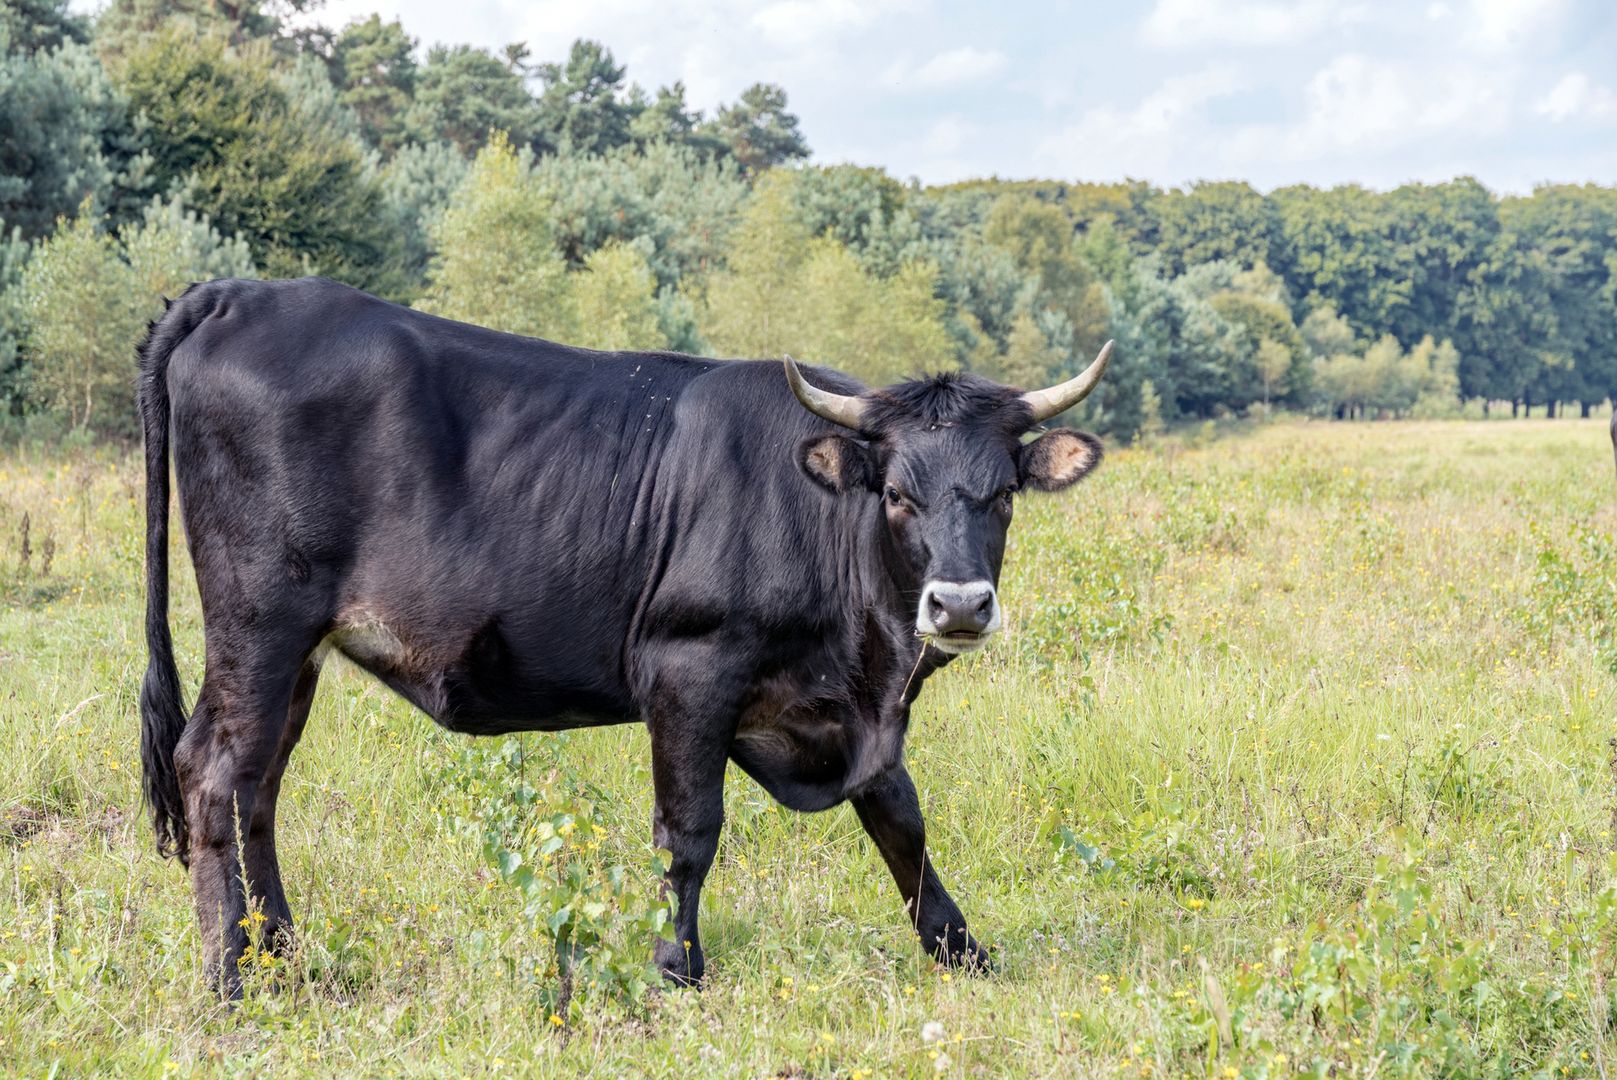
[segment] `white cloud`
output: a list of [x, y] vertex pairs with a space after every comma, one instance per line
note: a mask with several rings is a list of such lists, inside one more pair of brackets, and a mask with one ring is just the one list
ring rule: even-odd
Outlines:
[[[885, 165], [899, 175], [939, 181], [982, 175], [1136, 176], [1167, 184], [1208, 176], [1249, 178], [1260, 186], [1355, 180], [1381, 186], [1466, 172], [1513, 191], [1547, 179], [1605, 179], [1617, 175], [1617, 150], [1587, 134], [1595, 122], [1617, 131], [1617, 77], [1588, 58], [1611, 53], [1610, 0], [1166, 0], [1115, 6], [1114, 16], [1096, 20], [1088, 5], [1006, 0], [989, 8], [919, 0], [518, 0], [328, 0], [307, 18], [334, 26], [374, 10], [402, 22], [422, 43], [468, 41], [488, 48], [525, 40], [537, 59], [558, 59], [576, 36], [601, 40], [647, 89], [683, 79], [692, 106], [710, 111], [758, 80], [783, 85], [819, 160]], [[106, 0], [68, 0], [80, 11]]]
[[980, 124], [958, 113], [951, 112], [942, 115], [917, 129], [913, 136], [907, 133], [885, 145], [877, 158], [864, 157], [862, 162], [881, 161], [897, 177], [924, 176], [930, 182], [945, 183], [984, 175], [984, 147], [991, 136]]
[[1358, 18], [1359, 10], [1323, 0], [1284, 1], [1280, 0], [1158, 0], [1143, 24], [1142, 35], [1148, 43], [1164, 47], [1181, 48], [1219, 44], [1250, 46], [1289, 44], [1311, 37], [1334, 23]]
[[765, 6], [752, 15], [750, 23], [774, 44], [787, 46], [834, 35], [842, 31], [864, 27], [881, 12], [882, 5], [851, 0], [778, 0]]
[[1536, 102], [1535, 111], [1557, 123], [1573, 119], [1598, 119], [1617, 115], [1617, 93], [1593, 80], [1583, 72], [1577, 71], [1568, 74], [1559, 80], [1551, 90]]
[[1204, 125], [1199, 123], [1207, 103], [1245, 88], [1246, 80], [1231, 67], [1213, 66], [1191, 74], [1169, 78], [1129, 109], [1106, 104], [1088, 110], [1076, 123], [1038, 142], [1035, 160], [1059, 174], [1090, 177], [1158, 176], [1173, 163], [1195, 157], [1187, 143], [1201, 141]]
[[1227, 147], [1234, 158], [1247, 165], [1278, 159], [1302, 163], [1345, 159], [1362, 160], [1439, 138], [1464, 140], [1488, 137], [1506, 128], [1510, 115], [1508, 87], [1479, 67], [1392, 61], [1351, 53], [1337, 56], [1309, 78], [1303, 90], [1303, 116], [1291, 124], [1248, 125], [1232, 134]]
[[674, 4], [659, 0], [458, 0], [328, 0], [300, 21], [338, 25], [378, 9], [385, 19], [401, 15], [407, 31], [426, 43], [466, 41], [490, 49], [509, 41], [526, 41], [537, 59], [563, 58], [571, 41], [581, 37], [602, 41], [629, 70], [629, 78], [651, 88], [682, 79], [692, 104], [707, 109], [734, 99], [745, 86], [758, 81], [782, 83], [795, 105], [810, 97], [840, 97], [861, 73], [851, 68], [856, 50], [877, 36], [890, 36], [901, 16], [912, 16], [929, 0], [695, 0]]
[[1001, 52], [966, 46], [938, 53], [918, 67], [912, 67], [907, 60], [901, 60], [890, 66], [883, 79], [888, 85], [912, 87], [918, 89], [934, 89], [982, 80], [998, 73], [1006, 66], [1007, 58]]
[[1564, 14], [1564, 0], [1472, 0], [1468, 20], [1469, 37], [1472, 43], [1488, 50], [1505, 50], [1517, 48], [1531, 38], [1556, 26]]
[[920, 145], [923, 152], [930, 155], [941, 156], [952, 155], [963, 149], [976, 134], [978, 130], [976, 126], [955, 115], [945, 115], [932, 124]]

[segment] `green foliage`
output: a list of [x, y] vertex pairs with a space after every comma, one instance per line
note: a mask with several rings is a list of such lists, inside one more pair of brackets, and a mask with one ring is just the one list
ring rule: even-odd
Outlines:
[[1464, 724], [1456, 724], [1439, 742], [1430, 755], [1419, 763], [1418, 774], [1433, 808], [1440, 807], [1459, 817], [1473, 816], [1489, 809], [1498, 796], [1500, 784], [1496, 762], [1480, 754], [1478, 742], [1465, 738]]
[[887, 383], [939, 364], [952, 350], [942, 322], [942, 305], [934, 296], [935, 270], [923, 263], [909, 263], [888, 279], [877, 278], [867, 272], [849, 250], [829, 237], [813, 239], [792, 204], [792, 175], [779, 172], [763, 177], [732, 235], [726, 270], [714, 277], [708, 287], [701, 331], [714, 351], [730, 356], [777, 357], [785, 352], [810, 362], [835, 367], [873, 384]]
[[[1017, 371], [1024, 385], [1047, 385], [1071, 376], [1088, 363], [1103, 342], [1112, 336], [1111, 309], [1103, 284], [1075, 246], [1071, 222], [1062, 210], [1031, 195], [1015, 193], [1002, 196], [991, 205], [983, 224], [983, 238], [988, 244], [1006, 252], [1025, 276], [1026, 283], [1017, 298], [1012, 339], [1006, 342], [1006, 355], [1000, 366]], [[1023, 359], [1012, 361], [1012, 351], [1028, 357], [1032, 342], [1016, 340], [1015, 327], [1027, 325], [1020, 312], [1031, 313], [1045, 340], [1048, 358], [1041, 368]]]
[[1152, 200], [1151, 210], [1158, 237], [1157, 249], [1163, 252], [1168, 270], [1179, 274], [1201, 263], [1227, 261], [1247, 269], [1262, 264], [1268, 259], [1272, 210], [1264, 197], [1243, 181], [1200, 182], [1185, 190], [1167, 190]]
[[685, 83], [676, 81], [673, 85], [659, 88], [654, 99], [647, 97], [644, 90], [637, 85], [629, 89], [629, 133], [637, 145], [644, 147], [660, 143], [699, 144], [708, 156], [721, 152], [722, 145], [697, 133], [701, 118], [700, 111], [688, 108]]
[[351, 21], [334, 41], [331, 73], [343, 103], [357, 113], [366, 141], [388, 152], [398, 150], [406, 138], [406, 115], [416, 91], [418, 65], [414, 56], [415, 42], [397, 20], [385, 23], [374, 13], [366, 19]]
[[1085, 868], [1109, 881], [1121, 881], [1137, 888], [1165, 890], [1180, 896], [1210, 898], [1216, 893], [1221, 870], [1208, 860], [1212, 844], [1182, 801], [1171, 799], [1132, 814], [1115, 814], [1110, 824], [1093, 831], [1104, 837], [1094, 840], [1089, 831], [1075, 830], [1064, 824], [1055, 824], [1050, 834], [1059, 854], [1075, 856]]
[[14, 416], [25, 412], [29, 405], [25, 356], [21, 350], [21, 341], [26, 332], [26, 324], [16, 287], [30, 252], [29, 246], [22, 240], [20, 230], [4, 231], [4, 223], [0, 221], [0, 416]]
[[1263, 387], [1263, 401], [1266, 406], [1282, 387], [1297, 361], [1293, 350], [1278, 341], [1265, 337], [1259, 341], [1256, 353], [1256, 368]]
[[544, 63], [536, 69], [543, 88], [538, 100], [539, 128], [546, 144], [580, 154], [602, 154], [630, 143], [633, 109], [623, 90], [625, 68], [615, 62], [610, 51], [596, 41], [578, 40], [573, 43], [566, 63]]
[[314, 7], [318, 0], [232, 0], [228, 3], [217, 0], [112, 0], [97, 16], [94, 29], [96, 45], [105, 56], [117, 57], [142, 47], [151, 37], [170, 33], [185, 37], [214, 36], [223, 38], [235, 46], [254, 41], [269, 43], [284, 29], [282, 16]]
[[458, 794], [459, 804], [448, 820], [454, 832], [479, 840], [485, 862], [524, 898], [523, 913], [536, 937], [550, 946], [549, 956], [506, 955], [509, 975], [539, 987], [539, 998], [551, 1024], [582, 1020], [588, 1004], [614, 998], [637, 1004], [662, 980], [651, 960], [651, 939], [673, 940], [673, 898], [653, 898], [655, 883], [667, 869], [667, 855], [658, 851], [631, 865], [605, 862], [599, 851], [611, 832], [603, 809], [614, 797], [594, 787], [568, 762], [566, 734], [545, 736], [542, 751], [534, 753], [520, 739], [507, 739], [496, 748], [475, 744], [460, 751], [445, 770], [441, 782]]
[[[1439, 908], [1417, 843], [1408, 838], [1400, 855], [1377, 857], [1370, 889], [1353, 914], [1337, 925], [1316, 921], [1294, 947], [1280, 954], [1291, 963], [1255, 989], [1254, 996], [1270, 998], [1288, 1018], [1370, 1034], [1375, 1044], [1369, 1048], [1403, 1072], [1414, 1066], [1417, 1055], [1438, 1066], [1465, 1069], [1469, 1055], [1460, 1020], [1489, 1008], [1496, 989], [1489, 981], [1493, 949], [1489, 942], [1456, 936], [1463, 928], [1450, 924]], [[1427, 1033], [1419, 1044], [1411, 1037], [1418, 1029]]]
[[908, 248], [920, 236], [908, 209], [906, 189], [882, 170], [845, 165], [801, 168], [796, 170], [791, 199], [802, 224], [812, 236], [828, 236], [856, 253], [866, 268], [883, 277], [896, 272], [902, 262], [917, 255]]
[[415, 97], [404, 121], [409, 136], [421, 142], [449, 141], [469, 155], [483, 147], [493, 131], [505, 132], [510, 142], [519, 147], [542, 147], [540, 112], [518, 73], [490, 53], [468, 45], [447, 46], [435, 45], [428, 51], [427, 62], [417, 73]]
[[466, 177], [470, 165], [451, 143], [408, 144], [389, 160], [379, 175], [384, 204], [394, 230], [400, 299], [411, 299], [425, 280], [432, 253], [431, 236], [455, 192]]
[[[121, 258], [113, 235], [98, 232], [95, 217], [87, 210], [71, 223], [64, 221], [26, 267], [19, 287], [19, 305], [27, 324], [31, 390], [49, 408], [65, 416], [73, 427], [91, 427], [109, 434], [129, 436], [137, 430], [130, 373], [131, 343], [137, 341], [146, 320], [155, 316], [155, 296], [135, 297], [132, 271]], [[80, 311], [95, 310], [95, 319], [82, 320]]]
[[1259, 398], [1261, 392], [1254, 375], [1253, 345], [1243, 327], [1224, 318], [1212, 302], [1199, 296], [1189, 281], [1164, 279], [1157, 262], [1148, 259], [1126, 264], [1125, 277], [1111, 284], [1113, 309], [1110, 329], [1117, 342], [1117, 355], [1103, 383], [1084, 408], [1102, 429], [1128, 439], [1141, 423], [1139, 384], [1148, 377], [1163, 401], [1172, 404], [1171, 415], [1212, 415], [1215, 408], [1239, 408]]
[[655, 280], [643, 254], [634, 246], [614, 242], [590, 254], [582, 272], [571, 276], [571, 290], [577, 328], [573, 343], [594, 348], [613, 350], [646, 350], [667, 348], [668, 341], [661, 326]]
[[1304, 342], [1294, 323], [1288, 306], [1281, 301], [1233, 288], [1210, 297], [1208, 302], [1216, 313], [1241, 333], [1241, 363], [1227, 374], [1221, 397], [1230, 409], [1240, 409], [1259, 399], [1267, 403], [1274, 398], [1284, 398], [1299, 404], [1306, 402], [1312, 370]]
[[127, 98], [113, 86], [89, 47], [70, 41], [50, 50], [9, 52], [0, 57], [0, 217], [31, 239], [48, 233], [60, 215], [71, 214], [86, 197], [121, 222], [133, 211], [150, 186], [148, 174], [149, 159], [142, 153], [142, 124], [133, 119]]
[[743, 170], [752, 173], [808, 157], [809, 147], [800, 131], [798, 118], [787, 110], [787, 95], [780, 86], [758, 83], [744, 91], [738, 103], [732, 106], [721, 106], [707, 132], [723, 143]]
[[276, 76], [292, 109], [305, 126], [323, 131], [350, 144], [363, 163], [368, 178], [371, 171], [371, 153], [363, 140], [363, 127], [359, 116], [343, 99], [331, 81], [327, 64], [311, 53], [300, 53], [288, 61], [279, 61], [276, 66]]
[[[1023, 529], [1022, 542], [1032, 551], [1057, 553], [1058, 558], [1043, 568], [1061, 587], [1047, 589], [1049, 599], [1034, 606], [1017, 625], [1017, 640], [1044, 662], [1088, 664], [1095, 657], [1110, 650], [1152, 646], [1162, 643], [1173, 628], [1173, 616], [1152, 601], [1151, 582], [1166, 560], [1164, 546], [1140, 543], [1137, 538], [1101, 529], [1078, 544]], [[1177, 509], [1186, 516], [1196, 513], [1199, 503], [1187, 497]]]
[[1325, 406], [1344, 416], [1400, 416], [1418, 414], [1431, 417], [1453, 414], [1458, 400], [1459, 354], [1448, 340], [1437, 344], [1429, 335], [1408, 351], [1402, 349], [1396, 339], [1387, 334], [1362, 355], [1338, 354], [1318, 363], [1315, 375], [1319, 396]]
[[577, 327], [564, 260], [556, 247], [549, 193], [535, 180], [527, 163], [503, 133], [496, 133], [477, 157], [432, 231], [435, 251], [425, 292], [415, 304], [422, 310], [508, 332], [564, 340], [571, 339]]
[[68, 43], [86, 44], [89, 39], [89, 23], [84, 17], [69, 10], [67, 0], [10, 0], [0, 8], [0, 54], [15, 52], [26, 54], [48, 52]]
[[41, 245], [21, 273], [14, 300], [27, 328], [24, 343], [28, 386], [41, 405], [72, 426], [106, 435], [133, 436], [138, 430], [133, 391], [133, 352], [148, 323], [162, 312], [162, 298], [175, 296], [191, 281], [221, 276], [252, 276], [254, 269], [246, 244], [227, 239], [176, 201], [153, 201], [140, 225], [125, 230], [121, 238], [100, 231], [87, 203], [78, 219], [61, 221], [55, 234]]
[[1617, 263], [1611, 257], [1611, 238], [1617, 235], [1617, 191], [1591, 184], [1541, 186], [1529, 197], [1506, 198], [1498, 207], [1503, 234], [1486, 253], [1481, 275], [1488, 291], [1463, 313], [1499, 341], [1484, 372], [1461, 372], [1473, 379], [1487, 378], [1496, 396], [1515, 398], [1530, 388], [1533, 400], [1547, 400], [1554, 394], [1577, 400], [1601, 400], [1617, 385]]
[[1554, 535], [1537, 522], [1529, 523], [1537, 549], [1536, 573], [1529, 601], [1519, 612], [1523, 622], [1544, 649], [1553, 649], [1567, 638], [1589, 640], [1610, 671], [1617, 676], [1617, 612], [1610, 601], [1617, 591], [1617, 542], [1587, 521], [1577, 521], [1561, 536]]
[[733, 162], [706, 158], [690, 147], [662, 141], [638, 151], [626, 147], [601, 156], [554, 155], [539, 159], [534, 174], [551, 195], [554, 225], [560, 246], [572, 267], [582, 266], [589, 254], [610, 242], [649, 242], [648, 260], [661, 286], [694, 285], [721, 263], [731, 231], [749, 191]]
[[279, 80], [272, 58], [262, 47], [247, 47], [233, 55], [219, 38], [194, 39], [172, 31], [155, 37], [127, 54], [117, 76], [132, 105], [150, 117], [150, 142], [156, 173], [162, 183], [185, 182], [189, 201], [222, 231], [247, 241], [264, 272], [281, 277], [318, 271], [363, 287], [385, 284], [389, 240], [380, 188], [367, 174], [356, 148], [339, 134], [310, 125]]
[[974, 365], [975, 370], [1007, 385], [1028, 388], [1048, 386], [1058, 381], [1066, 360], [1064, 351], [1051, 346], [1044, 331], [1030, 313], [1023, 311], [1016, 316], [1013, 322], [1009, 341], [1003, 354], [981, 356]]
[[1093, 281], [1093, 273], [1072, 244], [1073, 231], [1069, 219], [1061, 210], [1030, 195], [1007, 194], [994, 202], [983, 225], [983, 236], [986, 241], [1007, 251], [1020, 266], [1035, 276], [1042, 291], [1053, 296], [1062, 297], [1080, 293]]
[[1139, 398], [1139, 409], [1140, 419], [1134, 440], [1138, 443], [1149, 443], [1163, 434], [1164, 424], [1161, 413], [1162, 403], [1153, 383], [1150, 379], [1143, 379], [1140, 385]]
[[1304, 344], [1313, 360], [1323, 360], [1333, 356], [1352, 353], [1356, 349], [1358, 340], [1350, 323], [1331, 307], [1327, 305], [1311, 309], [1299, 327]]

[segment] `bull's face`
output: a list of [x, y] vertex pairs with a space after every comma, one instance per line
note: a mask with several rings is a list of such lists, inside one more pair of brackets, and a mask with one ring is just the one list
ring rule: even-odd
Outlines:
[[800, 460], [807, 475], [843, 497], [880, 499], [888, 554], [900, 580], [916, 594], [915, 632], [946, 653], [964, 653], [980, 648], [1002, 626], [997, 585], [1016, 495], [1027, 490], [1058, 491], [1074, 484], [1099, 464], [1103, 450], [1095, 436], [1067, 429], [1054, 429], [1027, 443], [1021, 438], [1032, 426], [1085, 395], [1099, 377], [1109, 356], [1109, 347], [1084, 375], [1058, 388], [1026, 394], [971, 376], [949, 376], [903, 384], [857, 397], [830, 394], [804, 382], [789, 361], [788, 371], [800, 399], [813, 412], [858, 431], [859, 438], [838, 434], [819, 435], [802, 444]]

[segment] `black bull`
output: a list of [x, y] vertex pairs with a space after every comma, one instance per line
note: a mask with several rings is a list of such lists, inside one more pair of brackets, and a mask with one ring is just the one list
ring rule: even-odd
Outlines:
[[[677, 944], [658, 941], [655, 960], [671, 980], [696, 981], [704, 966], [697, 925], [699, 891], [717, 850], [727, 761], [733, 760], [784, 805], [807, 812], [850, 801], [893, 874], [923, 945], [948, 964], [988, 962], [928, 860], [918, 798], [901, 756], [910, 708], [927, 676], [998, 628], [997, 580], [1015, 491], [1067, 487], [1099, 463], [1094, 437], [1058, 428], [1024, 444], [1023, 433], [1092, 389], [1107, 355], [1071, 383], [1027, 395], [969, 375], [937, 377], [870, 392], [830, 370], [805, 383], [794, 365], [707, 360], [662, 353], [601, 353], [512, 336], [412, 312], [325, 280], [216, 282], [190, 288], [153, 327], [141, 351], [140, 401], [146, 442], [149, 665], [141, 695], [143, 779], [160, 846], [190, 868], [209, 980], [233, 992], [249, 902], [264, 913], [268, 940], [285, 945], [292, 923], [276, 859], [273, 818], [283, 772], [304, 728], [324, 654], [336, 648], [449, 729], [481, 734], [645, 721], [653, 747], [654, 841], [673, 856], [665, 887], [677, 898]], [[169, 449], [205, 624], [206, 674], [187, 720], [167, 626]]]

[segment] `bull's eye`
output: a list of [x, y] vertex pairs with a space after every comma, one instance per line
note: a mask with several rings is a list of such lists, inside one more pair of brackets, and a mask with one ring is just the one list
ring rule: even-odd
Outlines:
[[1001, 507], [1007, 511], [1011, 508], [1016, 488], [1014, 484], [1006, 487], [999, 492], [998, 497]]
[[903, 497], [896, 487], [888, 485], [885, 490], [885, 497], [889, 506], [896, 508], [903, 506]]

